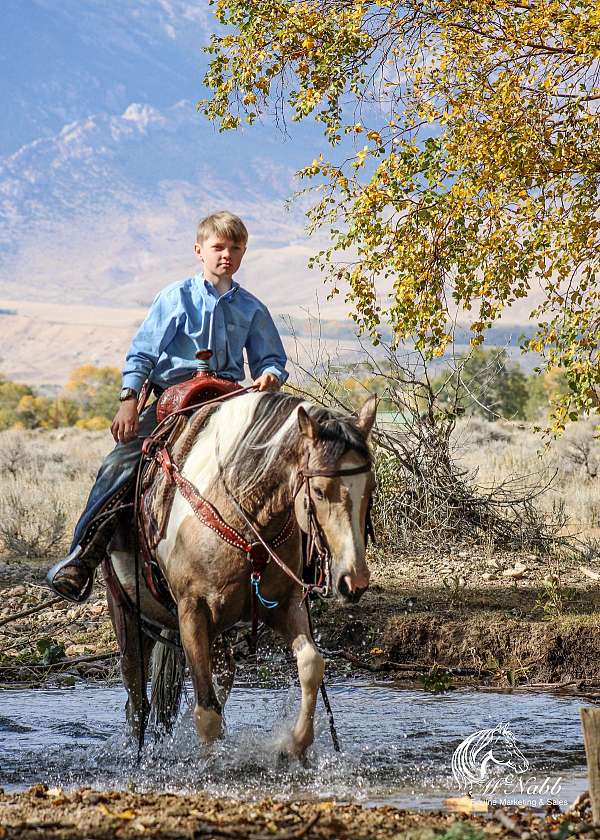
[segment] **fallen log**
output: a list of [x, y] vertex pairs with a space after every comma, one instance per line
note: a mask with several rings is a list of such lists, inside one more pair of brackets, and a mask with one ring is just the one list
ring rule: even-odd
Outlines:
[[[370, 663], [363, 660], [359, 657], [345, 650], [332, 650], [322, 649], [323, 654], [331, 658], [337, 657], [342, 658], [359, 667], [374, 673], [388, 672], [392, 671], [399, 672], [429, 673], [434, 666], [421, 663], [397, 663], [390, 660], [386, 660], [378, 663]], [[438, 665], [439, 668], [450, 674], [458, 676], [471, 676], [492, 675], [498, 672], [483, 668], [454, 667], [450, 666]]]
[[42, 611], [64, 600], [60, 597], [58, 597], [41, 603], [36, 606], [4, 618], [0, 620], [0, 628], [9, 623], [29, 616]]
[[29, 664], [23, 663], [17, 666], [0, 666], [0, 674], [26, 670], [37, 672], [41, 671], [46, 672], [64, 669], [83, 663], [89, 663], [112, 659], [119, 656], [119, 651], [112, 651], [99, 654], [93, 654], [72, 658], [66, 658], [51, 664]]

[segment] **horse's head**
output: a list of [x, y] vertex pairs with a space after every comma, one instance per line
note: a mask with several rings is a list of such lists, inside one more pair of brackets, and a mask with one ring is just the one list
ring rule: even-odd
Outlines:
[[490, 750], [492, 758], [495, 763], [509, 767], [518, 773], [525, 772], [529, 766], [529, 762], [518, 747], [514, 736], [507, 724], [500, 724], [493, 730], [491, 748]]
[[367, 439], [375, 419], [376, 397], [371, 397], [365, 403], [356, 418], [333, 416], [319, 421], [300, 405], [297, 415], [302, 438], [301, 464], [298, 473], [294, 503], [297, 521], [306, 534], [314, 527], [316, 540], [322, 542], [329, 553], [332, 585], [342, 601], [349, 603], [357, 601], [368, 586], [370, 574], [365, 557], [365, 540], [368, 509], [375, 482]]

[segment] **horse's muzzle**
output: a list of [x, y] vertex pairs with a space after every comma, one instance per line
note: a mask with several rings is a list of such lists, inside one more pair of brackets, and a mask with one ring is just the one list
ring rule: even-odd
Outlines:
[[336, 589], [343, 602], [348, 603], [354, 603], [358, 602], [367, 587], [354, 587], [350, 575], [344, 575], [339, 578]]

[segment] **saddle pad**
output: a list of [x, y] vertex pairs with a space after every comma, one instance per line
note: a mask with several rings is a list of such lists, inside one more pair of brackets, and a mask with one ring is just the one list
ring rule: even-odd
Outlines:
[[[141, 502], [142, 521], [149, 547], [154, 549], [163, 538], [173, 501], [176, 485], [168, 477], [153, 459], [144, 475], [144, 490]], [[213, 404], [197, 410], [189, 419], [182, 415], [175, 424], [172, 432], [166, 442], [173, 462], [178, 468], [182, 467], [199, 433], [215, 410], [219, 408], [219, 404]]]

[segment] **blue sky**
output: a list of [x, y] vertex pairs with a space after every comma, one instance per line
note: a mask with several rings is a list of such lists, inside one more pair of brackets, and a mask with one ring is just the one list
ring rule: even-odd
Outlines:
[[209, 211], [227, 206], [245, 217], [251, 232], [251, 249], [241, 278], [278, 311], [311, 304], [317, 291], [325, 298], [321, 278], [307, 274], [306, 261], [316, 244], [305, 240], [301, 208], [285, 213], [282, 204], [294, 189], [293, 171], [312, 157], [320, 140], [316, 126], [296, 126], [291, 139], [269, 124], [222, 136], [196, 111], [206, 59], [201, 50], [215, 24], [205, 0], [130, 0], [120, 3], [103, 0], [4, 0], [0, 54], [0, 95], [4, 117], [0, 129], [0, 298], [106, 305], [145, 305], [160, 287], [195, 270], [191, 247], [196, 220]]

